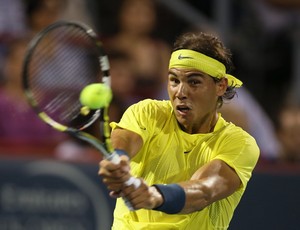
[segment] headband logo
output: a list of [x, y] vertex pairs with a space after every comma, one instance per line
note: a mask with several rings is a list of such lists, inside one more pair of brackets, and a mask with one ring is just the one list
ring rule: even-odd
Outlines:
[[183, 56], [181, 55], [183, 54], [179, 54], [178, 58], [179, 60], [186, 59], [195, 59], [193, 57]]

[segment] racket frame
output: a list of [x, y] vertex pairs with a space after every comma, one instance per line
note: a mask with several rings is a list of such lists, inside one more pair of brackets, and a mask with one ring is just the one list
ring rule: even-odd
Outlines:
[[[112, 158], [111, 154], [113, 151], [110, 140], [109, 118], [108, 114], [108, 110], [109, 106], [104, 107], [96, 110], [90, 121], [80, 129], [71, 128], [59, 123], [54, 120], [43, 111], [42, 111], [32, 93], [31, 89], [29, 82], [29, 64], [32, 58], [32, 56], [36, 47], [43, 38], [51, 31], [59, 27], [66, 26], [71, 26], [76, 27], [85, 32], [94, 42], [96, 47], [99, 54], [99, 63], [102, 74], [102, 83], [103, 83], [110, 87], [110, 72], [109, 74], [110, 67], [108, 58], [105, 52], [101, 42], [97, 37], [96, 33], [92, 29], [86, 25], [82, 23], [74, 21], [59, 21], [50, 25], [41, 31], [29, 42], [25, 56], [24, 62], [23, 64], [22, 81], [24, 92], [29, 103], [39, 117], [43, 121], [58, 131], [67, 133], [72, 136], [80, 139], [87, 142], [93, 146], [103, 154], [105, 158]], [[101, 122], [103, 126], [103, 138], [105, 143], [103, 143], [97, 138], [90, 134], [81, 130], [86, 128], [96, 121], [101, 115], [102, 117]]]

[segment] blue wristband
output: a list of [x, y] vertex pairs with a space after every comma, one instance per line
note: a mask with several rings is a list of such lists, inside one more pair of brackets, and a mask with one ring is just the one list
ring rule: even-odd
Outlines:
[[128, 156], [128, 153], [126, 151], [119, 149], [115, 149], [114, 152], [118, 154], [120, 156], [124, 155]]
[[153, 209], [159, 211], [164, 212], [168, 214], [175, 214], [180, 212], [183, 208], [185, 204], [186, 196], [185, 192], [183, 188], [177, 184], [170, 184], [166, 185], [160, 184], [156, 184], [154, 185], [157, 189], [162, 195], [164, 200], [162, 204], [162, 205]]

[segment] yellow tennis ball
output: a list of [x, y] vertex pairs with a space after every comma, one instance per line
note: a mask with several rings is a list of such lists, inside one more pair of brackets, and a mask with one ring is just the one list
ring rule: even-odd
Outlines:
[[100, 83], [93, 83], [95, 84], [86, 85], [88, 86], [84, 87], [80, 94], [80, 103], [84, 106], [88, 107], [90, 109], [99, 109], [108, 106], [112, 98], [112, 94], [111, 90], [107, 85]]

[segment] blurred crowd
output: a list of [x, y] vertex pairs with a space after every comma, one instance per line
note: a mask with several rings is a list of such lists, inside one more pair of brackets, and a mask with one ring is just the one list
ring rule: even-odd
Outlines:
[[[21, 75], [24, 56], [28, 42], [38, 32], [48, 25], [59, 20], [74, 20], [86, 23], [98, 33], [105, 46], [111, 65], [112, 88], [114, 96], [110, 109], [110, 119], [117, 121], [128, 106], [144, 98], [167, 99], [166, 84], [169, 58], [173, 41], [179, 33], [191, 30], [202, 30], [201, 25], [197, 27], [191, 25], [158, 0], [106, 0], [102, 1], [88, 0], [0, 0], [0, 152], [3, 155], [12, 153], [27, 154], [34, 152], [49, 155], [61, 159], [84, 161], [92, 161], [98, 157], [94, 150], [84, 144], [53, 130], [39, 120], [28, 106], [21, 87]], [[261, 160], [273, 162], [300, 162], [300, 99], [295, 88], [296, 79], [300, 77], [298, 69], [300, 54], [300, 31], [300, 4], [295, 0], [259, 0], [237, 1], [228, 1], [231, 9], [230, 20], [230, 31], [226, 39], [228, 48], [232, 50], [236, 69], [234, 74], [244, 81], [244, 86], [238, 92], [238, 98], [226, 103], [220, 111], [227, 120], [239, 125], [255, 137], [261, 150]], [[215, 5], [218, 1], [189, 1], [183, 1], [213, 22]], [[208, 28], [203, 24], [203, 30]], [[93, 126], [93, 132], [98, 129]], [[218, 34], [217, 30], [211, 32]]]

